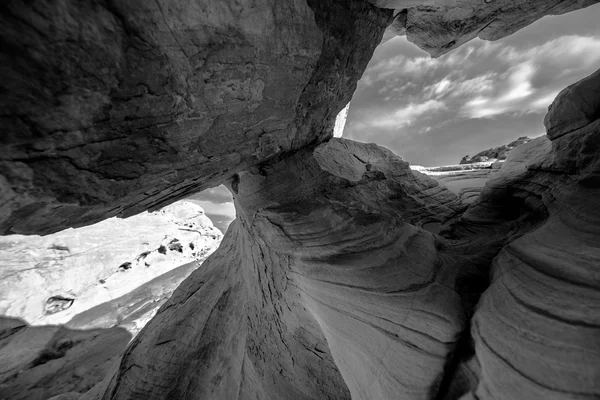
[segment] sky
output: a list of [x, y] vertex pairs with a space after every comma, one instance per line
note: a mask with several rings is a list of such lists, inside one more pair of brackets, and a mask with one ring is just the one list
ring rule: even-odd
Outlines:
[[[543, 119], [548, 107], [560, 90], [592, 73], [600, 67], [600, 3], [585, 9], [558, 16], [547, 16], [506, 38], [493, 42], [475, 39], [435, 60], [404, 37], [397, 37], [379, 46], [361, 79], [351, 102], [343, 137], [363, 142], [373, 142], [387, 147], [412, 164], [427, 166], [457, 164], [464, 155], [473, 155], [483, 150], [505, 144], [521, 136], [537, 137], [545, 133]], [[236, 215], [230, 192], [223, 185], [194, 195], [190, 199], [202, 206], [215, 225], [224, 232]]]
[[600, 4], [559, 16], [547, 16], [510, 36], [494, 42], [475, 39], [435, 60], [404, 37], [397, 37], [379, 46], [361, 79], [351, 102], [343, 137], [363, 142], [373, 142], [389, 148], [412, 164], [431, 166], [457, 164], [464, 155], [473, 155], [483, 150], [505, 144], [521, 136], [533, 137], [545, 134], [543, 119], [548, 107], [559, 91], [600, 68]]

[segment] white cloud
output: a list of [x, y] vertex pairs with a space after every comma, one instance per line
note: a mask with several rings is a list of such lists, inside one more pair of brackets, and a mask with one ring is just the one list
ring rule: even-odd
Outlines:
[[436, 100], [429, 100], [425, 102], [418, 104], [411, 103], [397, 110], [391, 114], [384, 115], [380, 115], [376, 118], [371, 119], [371, 121], [367, 124], [372, 127], [383, 128], [401, 127], [411, 125], [414, 121], [416, 119], [424, 114], [447, 108], [444, 103]]
[[493, 92], [487, 96], [477, 96], [465, 102], [460, 111], [461, 115], [468, 118], [485, 118], [511, 112], [517, 112], [522, 113], [535, 111], [522, 102], [534, 93], [531, 83], [531, 80], [536, 70], [530, 62], [524, 62], [510, 69], [505, 73], [498, 77], [494, 85]]
[[195, 200], [195, 202], [201, 206], [207, 214], [220, 215], [229, 217], [232, 219], [234, 219], [236, 215], [235, 208], [233, 202], [220, 203], [215, 203], [211, 201], [201, 200]]

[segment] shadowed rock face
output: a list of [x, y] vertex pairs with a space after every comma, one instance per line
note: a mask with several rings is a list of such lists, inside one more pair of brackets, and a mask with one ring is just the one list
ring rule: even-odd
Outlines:
[[1, 233], [48, 233], [69, 227], [92, 223], [114, 215], [127, 216], [165, 205], [217, 184], [239, 171], [277, 155], [327, 138], [337, 114], [349, 101], [359, 79], [391, 18], [392, 10], [381, 10], [363, 2], [328, 2], [296, 0], [271, 0], [241, 3], [237, 1], [87, 1], [71, 0], [62, 2], [44, 1], [27, 4], [15, 0], [2, 5], [1, 20], [3, 68], [1, 110], [3, 133], [0, 172]]
[[[347, 102], [372, 52], [389, 24], [400, 34], [404, 18], [409, 38], [434, 54], [441, 54], [473, 37], [499, 38], [548, 13], [559, 13], [595, 2], [440, 1], [376, 3], [391, 10], [356, 1], [165, 2], [64, 2], [9, 3], [2, 6], [3, 56], [8, 58], [2, 103], [2, 232], [43, 233], [116, 215], [129, 215], [173, 201], [192, 192], [226, 181], [234, 196], [238, 215], [217, 251], [181, 285], [134, 340], [106, 380], [83, 396], [87, 399], [499, 399], [591, 399], [600, 396], [598, 369], [600, 362], [599, 261], [600, 133], [596, 96], [586, 88], [597, 87], [598, 72], [560, 94], [545, 119], [550, 138], [536, 139], [514, 152], [469, 209], [435, 181], [409, 169], [406, 163], [383, 147], [331, 138], [335, 116]], [[440, 225], [439, 235], [423, 229], [432, 224]]]
[[2, 74], [0, 108], [0, 233], [44, 234], [93, 223], [115, 215], [125, 217], [158, 208], [218, 184], [237, 173], [276, 156], [324, 141], [330, 137], [336, 115], [349, 101], [357, 83], [386, 27], [391, 26], [387, 36], [407, 33], [409, 39], [433, 55], [443, 54], [477, 35], [485, 39], [499, 39], [547, 14], [557, 14], [597, 3], [592, 0], [564, 1], [469, 0], [453, 1], [374, 1], [378, 8], [365, 1], [268, 0], [252, 1], [223, 0], [145, 1], [46, 0], [27, 3], [15, 0], [3, 2], [0, 11]]
[[368, 0], [373, 4], [379, 7], [394, 9], [395, 20], [386, 33], [385, 40], [397, 35], [406, 35], [409, 40], [436, 57], [444, 54], [477, 37], [484, 40], [498, 40], [519, 30], [546, 15], [558, 15], [595, 4], [597, 0], [577, 0], [573, 1], [557, 0], [537, 0], [525, 1], [503, 0], [482, 0], [478, 1], [466, 0]]

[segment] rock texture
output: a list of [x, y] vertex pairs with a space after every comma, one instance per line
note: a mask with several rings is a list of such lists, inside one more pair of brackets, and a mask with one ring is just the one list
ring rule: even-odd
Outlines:
[[28, 326], [23, 320], [0, 317], [0, 398], [8, 400], [46, 400], [52, 396], [70, 392], [70, 400], [76, 399], [103, 379], [118, 360], [131, 338], [131, 334], [121, 327], [114, 327], [109, 329], [81, 330], [73, 330], [58, 326]]
[[198, 205], [185, 201], [180, 201], [154, 213], [143, 213], [125, 220], [113, 218], [88, 227], [71, 229], [43, 237], [9, 236], [1, 238], [0, 261], [0, 366], [0, 398], [8, 400], [44, 400], [54, 395], [71, 392], [70, 396], [76, 399], [105, 378], [129, 342], [154, 315], [160, 306], [165, 303], [179, 284], [193, 272], [217, 247], [222, 237]]
[[[597, 205], [600, 194], [598, 187], [593, 188], [582, 186], [577, 175], [540, 169], [538, 162], [542, 164], [554, 156], [549, 140], [543, 137], [521, 147], [510, 156], [498, 177], [488, 183], [479, 201], [470, 208], [463, 218], [464, 223], [481, 232], [497, 228], [497, 220], [507, 211], [516, 209], [517, 204], [529, 215], [547, 216], [529, 233], [510, 242], [493, 261], [490, 286], [485, 292], [473, 318], [471, 331], [475, 345], [475, 360], [480, 383], [464, 399], [501, 399], [512, 398], [535, 399], [591, 399], [600, 395], [600, 371], [598, 367], [600, 360], [600, 290], [597, 266], [600, 261], [600, 251], [598, 223], [600, 216]], [[587, 131], [587, 135], [597, 135], [598, 125]]]
[[[551, 106], [546, 123], [549, 135], [518, 148], [468, 208], [436, 181], [411, 169], [392, 152], [374, 145], [331, 138], [336, 115], [347, 104], [373, 50], [390, 24], [410, 39], [437, 56], [475, 37], [494, 39], [510, 33], [542, 16], [586, 6], [596, 1], [391, 1], [374, 5], [358, 0], [156, 1], [10, 2], [2, 5], [2, 99], [1, 232], [44, 233], [117, 215], [127, 216], [171, 202], [193, 192], [225, 181], [233, 194], [238, 215], [217, 251], [188, 277], [133, 340], [106, 379], [82, 396], [86, 399], [462, 399], [591, 399], [600, 397], [599, 301], [600, 223], [600, 120], [594, 110], [598, 73], [564, 91]], [[57, 315], [75, 306], [67, 295], [51, 295], [45, 309]], [[2, 335], [18, 338], [24, 324], [10, 320]], [[48, 353], [71, 354], [61, 343], [46, 340]], [[80, 387], [69, 385], [64, 396], [73, 397]], [[9, 361], [20, 367], [18, 356]]]
[[0, 233], [50, 233], [69, 227], [93, 223], [115, 215], [124, 217], [161, 207], [219, 183], [239, 171], [278, 155], [329, 137], [336, 115], [350, 100], [353, 90], [391, 18], [391, 10], [382, 10], [361, 1], [346, 2], [291, 0], [266, 0], [248, 3], [235, 0], [144, 1], [46, 1], [27, 3], [14, 0], [2, 4], [0, 30], [3, 40], [0, 112], [2, 129], [0, 161]]
[[250, 2], [234, 0], [176, 0], [40, 1], [28, 3], [12, 0], [4, 2], [0, 11], [2, 74], [0, 108], [0, 233], [45, 234], [100, 221], [111, 216], [125, 217], [159, 208], [221, 182], [254, 165], [331, 137], [335, 116], [349, 102], [354, 88], [388, 25], [396, 35], [406, 33], [409, 39], [433, 55], [443, 54], [476, 36], [491, 40], [503, 37], [547, 14], [557, 14], [591, 5], [596, 0], [522, 2], [515, 0], [397, 1], [373, 2], [382, 9], [364, 1], [264, 0]]
[[467, 293], [464, 299], [452, 288], [476, 272], [472, 270], [458, 271], [454, 262], [442, 263], [448, 252], [433, 234], [417, 227], [427, 221], [451, 219], [462, 209], [455, 196], [425, 176], [414, 176], [406, 163], [384, 148], [340, 139], [306, 150], [259, 169], [241, 174], [230, 183], [239, 216], [227, 233], [222, 245], [176, 292], [128, 348], [116, 377], [101, 392], [113, 399], [158, 398], [268, 398], [277, 399], [426, 397], [434, 393], [441, 380], [448, 355], [454, 349], [456, 338], [466, 325], [465, 310], [470, 307]]
[[519, 30], [546, 15], [558, 15], [595, 4], [597, 0], [535, 0], [531, 1], [499, 0], [368, 0], [379, 7], [394, 9], [394, 21], [387, 30], [383, 39], [387, 40], [396, 35], [406, 35], [409, 40], [428, 52], [434, 57], [442, 55], [477, 37], [484, 40], [497, 40]]
[[[332, 398], [379, 399], [399, 398], [490, 399], [523, 398], [531, 399], [596, 398], [600, 393], [598, 382], [600, 293], [595, 265], [600, 259], [597, 200], [600, 196], [595, 180], [581, 179], [598, 170], [596, 160], [581, 149], [574, 166], [562, 163], [575, 147], [597, 143], [598, 124], [592, 123], [577, 131], [568, 146], [542, 137], [518, 148], [463, 216], [456, 220], [462, 209], [456, 198], [430, 178], [411, 172], [407, 165], [384, 148], [338, 139], [235, 176], [230, 182], [239, 216], [220, 248], [207, 262], [209, 268], [193, 273], [129, 347], [115, 376], [87, 393], [86, 398], [291, 398]], [[418, 227], [435, 218], [442, 224], [456, 221], [441, 237]]]
[[561, 91], [550, 107], [544, 121], [549, 138], [553, 140], [584, 127], [589, 124], [600, 118], [600, 98], [597, 93], [600, 89], [600, 70], [593, 74]]
[[[0, 238], [0, 314], [9, 317], [20, 318], [32, 325], [65, 324], [73, 328], [106, 328], [117, 325], [126, 326], [132, 333], [136, 333], [157, 308], [167, 299], [175, 288], [191, 271], [190, 267], [176, 268], [205, 258], [217, 248], [222, 236], [198, 205], [182, 200], [154, 213], [143, 213], [128, 219], [110, 219], [91, 226], [63, 231], [59, 233], [42, 237], [13, 235]], [[146, 284], [143, 289], [136, 289], [157, 278], [162, 284]], [[84, 317], [81, 313], [95, 314], [95, 318]], [[105, 303], [104, 309], [89, 310]], [[134, 309], [137, 318], [131, 318]]]

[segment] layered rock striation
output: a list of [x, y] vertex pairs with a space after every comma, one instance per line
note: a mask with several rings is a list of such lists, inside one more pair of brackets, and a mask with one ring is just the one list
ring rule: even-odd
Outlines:
[[112, 398], [252, 398], [304, 399], [321, 398], [392, 398], [399, 395], [417, 398], [430, 396], [442, 378], [446, 360], [466, 322], [463, 301], [453, 288], [470, 273], [456, 269], [453, 263], [444, 264], [445, 252], [435, 235], [418, 227], [425, 221], [450, 219], [463, 209], [456, 197], [429, 178], [414, 176], [406, 163], [385, 148], [336, 139], [235, 177], [230, 183], [239, 217], [230, 228], [220, 249], [180, 287], [127, 350], [117, 375], [103, 391]]
[[3, 55], [6, 59], [2, 120], [1, 232], [44, 233], [117, 215], [125, 216], [164, 205], [195, 191], [225, 182], [233, 193], [238, 217], [228, 230], [219, 249], [183, 283], [131, 343], [106, 379], [82, 396], [86, 399], [463, 399], [590, 399], [599, 397], [600, 328], [598, 200], [600, 196], [599, 123], [596, 99], [598, 72], [562, 92], [550, 108], [546, 122], [548, 135], [517, 148], [469, 208], [456, 196], [382, 147], [331, 138], [336, 115], [347, 104], [372, 52], [390, 26], [436, 56], [476, 36], [496, 40], [539, 18], [590, 5], [596, 1], [385, 1], [259, 1], [249, 4], [231, 1], [145, 2], [39, 2], [26, 6], [13, 1], [2, 6]]

